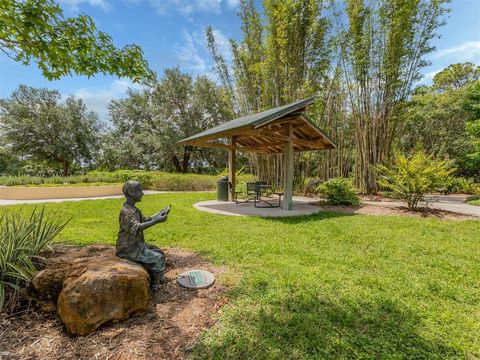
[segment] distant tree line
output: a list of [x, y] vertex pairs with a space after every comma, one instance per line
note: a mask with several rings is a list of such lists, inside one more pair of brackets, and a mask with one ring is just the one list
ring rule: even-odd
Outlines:
[[59, 91], [33, 88], [23, 85], [13, 92], [9, 98], [0, 100], [0, 173], [41, 175], [55, 173], [60, 173], [66, 176], [73, 170], [96, 168], [111, 170], [118, 169], [136, 169], [159, 170], [185, 173], [194, 172], [223, 171], [226, 161], [226, 155], [223, 151], [180, 146], [176, 144], [179, 140], [220, 124], [234, 115], [226, 90], [205, 76], [193, 77], [175, 68], [166, 70], [161, 78], [140, 90], [129, 90], [125, 99], [113, 100], [109, 106], [110, 124], [100, 122], [97, 114], [87, 110], [83, 101], [72, 96], [62, 102]]
[[[94, 112], [88, 111], [83, 101], [72, 96], [62, 101], [59, 91], [33, 88], [23, 85], [13, 92], [9, 98], [0, 100], [0, 173], [42, 175], [62, 174], [67, 175], [74, 171], [93, 168], [108, 169], [142, 169], [181, 172], [213, 172], [222, 170], [226, 163], [226, 152], [214, 149], [205, 149], [178, 145], [178, 141], [235, 117], [235, 110], [227, 89], [204, 76], [195, 78], [175, 68], [166, 70], [163, 76], [151, 86], [146, 86], [139, 90], [128, 90], [126, 98], [114, 100], [109, 105], [110, 123], [102, 123]], [[453, 160], [457, 175], [480, 179], [480, 68], [471, 63], [452, 64], [436, 75], [431, 86], [419, 85], [402, 105], [393, 147], [407, 153], [421, 146], [427, 153]], [[354, 171], [355, 155], [355, 125], [344, 104], [346, 97], [337, 81], [332, 84], [323, 111], [327, 123], [322, 124], [337, 141], [336, 151], [301, 154], [297, 158], [297, 176], [309, 176], [326, 179], [337, 176], [348, 176]], [[245, 156], [240, 161], [259, 161]]]
[[[110, 122], [102, 125], [95, 114], [87, 111], [82, 101], [71, 97], [62, 103], [58, 92], [22, 86], [0, 104], [0, 172], [12, 172], [21, 162], [23, 169], [34, 171], [55, 166], [66, 175], [73, 169], [93, 167], [108, 169], [157, 169], [179, 172], [218, 171], [226, 166], [226, 152], [178, 145], [179, 140], [236, 117], [282, 105], [311, 96], [318, 99], [308, 114], [338, 144], [335, 150], [296, 154], [296, 183], [301, 184], [307, 176], [325, 180], [335, 177], [354, 177], [356, 187], [365, 192], [375, 192], [378, 188], [376, 165], [388, 162], [397, 150], [406, 153], [422, 148], [431, 156], [453, 160], [458, 175], [480, 179], [480, 69], [473, 63], [453, 64], [436, 75], [431, 86], [418, 85], [422, 69], [429, 64], [424, 57], [435, 49], [431, 44], [448, 11], [446, 0], [345, 0], [341, 2], [328, 0], [265, 0], [260, 10], [253, 0], [241, 0], [239, 12], [242, 35], [240, 40], [230, 40], [231, 62], [226, 60], [218, 45], [212, 28], [206, 28], [207, 44], [215, 64], [216, 80], [206, 76], [194, 77], [175, 68], [166, 70], [159, 78], [146, 69], [143, 60], [137, 70], [143, 74], [142, 90], [129, 90], [126, 98], [112, 101], [109, 107]], [[257, 177], [276, 185], [282, 185], [283, 159], [277, 155], [264, 156], [245, 154], [238, 157]], [[105, 71], [92, 64], [92, 71]]]

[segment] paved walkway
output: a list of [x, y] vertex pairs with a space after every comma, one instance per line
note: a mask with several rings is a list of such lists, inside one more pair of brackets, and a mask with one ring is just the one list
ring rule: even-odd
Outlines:
[[[432, 208], [437, 209], [454, 212], [462, 214], [476, 216], [480, 217], [480, 206], [476, 206], [468, 204], [464, 202], [468, 196], [464, 195], [431, 195], [430, 198], [431, 202], [428, 206]], [[406, 206], [406, 203], [398, 201], [363, 201], [363, 203], [370, 205], [392, 207]]]
[[[320, 211], [318, 207], [314, 206], [317, 200], [308, 197], [294, 196], [294, 210], [290, 211], [286, 211], [279, 208], [272, 208], [268, 209], [262, 208], [254, 208], [252, 203], [241, 204], [213, 201], [208, 201], [200, 203], [194, 205], [197, 209], [221, 214], [239, 216], [294, 216], [311, 214]], [[464, 202], [468, 196], [467, 195], [430, 195], [432, 203], [429, 206], [435, 209], [439, 209], [468, 215], [480, 217], [480, 206], [470, 205]], [[113, 196], [84, 198], [52, 199], [34, 200], [6, 200], [0, 199], [0, 206], [8, 205], [38, 203], [57, 202], [108, 199], [123, 198], [123, 194]], [[364, 204], [379, 206], [393, 207], [406, 206], [405, 202], [395, 201], [363, 201]], [[163, 191], [145, 190], [144, 194], [173, 193], [168, 191]]]
[[[0, 206], [5, 205], [27, 204], [38, 203], [60, 202], [75, 201], [92, 200], [107, 199], [124, 198], [124, 195], [114, 195], [112, 196], [93, 197], [79, 198], [53, 199], [28, 200], [8, 200], [0, 199]], [[164, 191], [144, 190], [145, 195], [163, 193], [169, 193]]]

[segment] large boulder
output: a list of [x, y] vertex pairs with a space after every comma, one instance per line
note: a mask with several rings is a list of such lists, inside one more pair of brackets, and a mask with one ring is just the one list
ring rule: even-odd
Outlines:
[[85, 335], [93, 331], [106, 322], [124, 320], [133, 314], [146, 311], [148, 307], [149, 295], [149, 276], [147, 272], [142, 266], [115, 256], [113, 247], [107, 246], [89, 246], [70, 251], [51, 260], [51, 265], [37, 274], [31, 283], [41, 298], [57, 301], [57, 310], [69, 333], [79, 335]]

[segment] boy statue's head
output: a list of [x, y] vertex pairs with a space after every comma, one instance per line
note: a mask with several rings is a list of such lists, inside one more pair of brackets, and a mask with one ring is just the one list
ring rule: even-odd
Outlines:
[[127, 200], [130, 198], [131, 199], [135, 202], [140, 202], [144, 194], [143, 191], [141, 184], [137, 181], [129, 180], [127, 181], [126, 181], [122, 188], [122, 191]]

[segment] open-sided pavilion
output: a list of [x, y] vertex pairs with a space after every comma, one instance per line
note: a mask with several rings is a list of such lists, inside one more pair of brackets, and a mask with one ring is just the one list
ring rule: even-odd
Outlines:
[[308, 151], [334, 149], [336, 144], [314, 123], [308, 118], [305, 112], [307, 107], [315, 102], [313, 97], [258, 113], [238, 118], [227, 122], [180, 141], [180, 144], [193, 146], [225, 149], [229, 151], [228, 164], [229, 192], [229, 201], [234, 201], [235, 183], [235, 173], [236, 151], [264, 154], [284, 154], [284, 194], [283, 209], [292, 211], [293, 181], [294, 159], [293, 154], [297, 151]]

